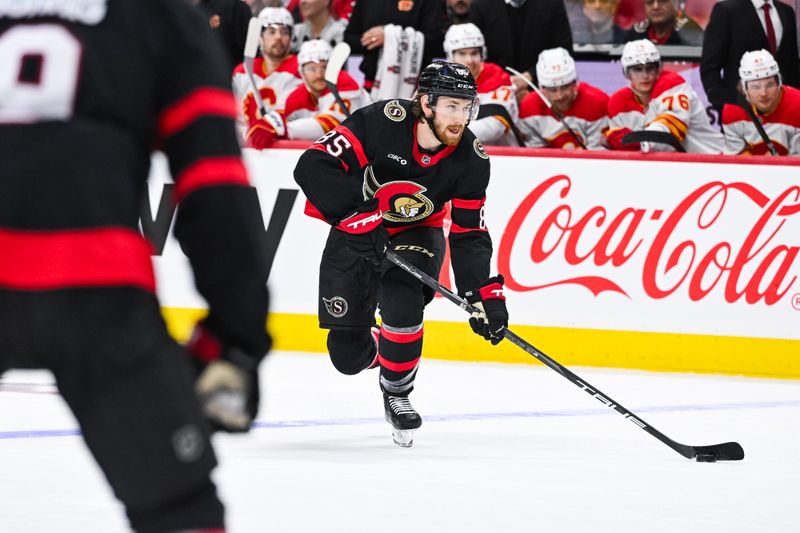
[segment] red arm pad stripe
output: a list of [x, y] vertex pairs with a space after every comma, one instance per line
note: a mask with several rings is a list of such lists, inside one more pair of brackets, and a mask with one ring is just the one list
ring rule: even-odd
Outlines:
[[196, 162], [184, 170], [176, 180], [175, 201], [179, 202], [193, 191], [203, 187], [219, 185], [235, 185], [250, 186], [246, 169], [239, 157], [219, 157], [202, 159]]
[[366, 156], [362, 145], [358, 138], [346, 127], [340, 125], [334, 129], [339, 132], [350, 142], [357, 157], [360, 167], [364, 167], [369, 162]]
[[0, 248], [3, 252], [3, 259], [0, 263], [0, 286], [23, 290], [49, 290], [72, 287], [134, 286], [155, 293], [155, 279], [151, 260], [152, 246], [139, 232], [125, 228], [103, 228], [103, 229], [32, 231], [0, 230]]
[[236, 104], [233, 94], [229, 91], [216, 88], [200, 88], [163, 110], [159, 118], [158, 130], [161, 137], [166, 138], [189, 126], [193, 122], [202, 117], [208, 115], [220, 116], [235, 119], [237, 114]]
[[489, 231], [485, 228], [465, 228], [458, 225], [452, 222], [450, 229], [450, 233], [464, 233], [476, 231], [479, 232], [484, 232]]
[[478, 210], [482, 208], [485, 203], [486, 199], [484, 198], [477, 200], [463, 200], [454, 198], [452, 201], [452, 208], [469, 209]]

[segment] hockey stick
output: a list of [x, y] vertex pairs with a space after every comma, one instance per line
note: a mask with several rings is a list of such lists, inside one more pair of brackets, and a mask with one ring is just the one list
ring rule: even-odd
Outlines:
[[524, 81], [536, 92], [548, 108], [553, 114], [562, 124], [568, 132], [585, 151], [587, 147], [579, 135], [568, 125], [563, 116], [553, 108], [552, 104], [549, 100], [534, 83], [523, 76], [520, 72], [513, 68], [507, 66], [505, 69]]
[[771, 155], [775, 157], [779, 155], [772, 141], [764, 129], [760, 120], [753, 111], [752, 106], [740, 92], [734, 89], [719, 88], [712, 89], [708, 99], [724, 104], [726, 103], [741, 107], [748, 115]]
[[[732, 442], [706, 446], [689, 446], [672, 440], [615, 401], [559, 363], [540, 351], [532, 345], [515, 334], [507, 328], [505, 338], [525, 351], [541, 362], [608, 407], [614, 410], [677, 452], [689, 459], [693, 459], [699, 462], [712, 462], [724, 460], [743, 460], [744, 452], [740, 444]], [[420, 281], [469, 313], [478, 312], [478, 309], [471, 305], [465, 300], [442, 285], [432, 277], [406, 262], [389, 250], [387, 254], [387, 259]]]
[[333, 48], [325, 70], [325, 77], [326, 85], [333, 95], [336, 101], [342, 109], [346, 117], [350, 117], [350, 110], [345, 104], [338, 91], [337, 86], [338, 77], [343, 66], [350, 54], [351, 50], [350, 46], [344, 42], [340, 42]]
[[254, 77], [254, 61], [258, 48], [259, 39], [261, 34], [262, 24], [260, 19], [253, 17], [249, 22], [244, 51], [244, 58], [243, 63], [245, 71], [249, 79], [257, 105], [262, 117], [266, 116], [266, 111], [261, 94]]
[[669, 145], [678, 152], [685, 153], [686, 151], [682, 145], [674, 136], [667, 132], [646, 130], [642, 130], [638, 131], [633, 131], [625, 135], [622, 140], [622, 143], [627, 144], [641, 142], [660, 143]]

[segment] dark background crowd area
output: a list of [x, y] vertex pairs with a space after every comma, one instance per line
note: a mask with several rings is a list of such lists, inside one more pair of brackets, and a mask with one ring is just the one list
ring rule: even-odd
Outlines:
[[[535, 61], [542, 50], [559, 47], [570, 50], [577, 61], [604, 62], [618, 61], [624, 42], [648, 38], [660, 47], [662, 61], [699, 65], [703, 87], [710, 103], [720, 107], [713, 96], [719, 88], [734, 88], [738, 79], [738, 62], [744, 52], [768, 47], [765, 31], [759, 31], [756, 7], [765, 0], [578, 0], [192, 0], [209, 14], [209, 23], [223, 39], [234, 64], [241, 61], [247, 14], [257, 15], [264, 7], [286, 7], [298, 25], [306, 24], [305, 39], [315, 38], [312, 28], [328, 18], [344, 26], [343, 35], [332, 40], [343, 40], [351, 45], [353, 56], [363, 58], [359, 67], [367, 84], [374, 74], [380, 47], [369, 42], [369, 29], [388, 24], [414, 27], [426, 36], [424, 60], [445, 56], [442, 45], [445, 31], [453, 23], [474, 22], [482, 31], [486, 40], [488, 61], [529, 73], [535, 82]], [[784, 84], [800, 86], [800, 62], [798, 58], [797, 19], [794, 1], [768, 0], [775, 3], [782, 24], [782, 33], [773, 53], [781, 68]], [[626, 82], [620, 76], [620, 88]]]

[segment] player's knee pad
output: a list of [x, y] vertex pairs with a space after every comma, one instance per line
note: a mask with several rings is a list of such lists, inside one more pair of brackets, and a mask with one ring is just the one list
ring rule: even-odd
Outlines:
[[376, 348], [374, 339], [369, 328], [354, 330], [330, 330], [327, 339], [327, 346], [331, 361], [336, 369], [341, 373], [348, 375], [357, 374], [368, 367], [375, 358]]
[[425, 299], [423, 285], [400, 269], [391, 269], [383, 276], [379, 290], [379, 303], [381, 316], [384, 322], [396, 327], [412, 327], [422, 322]]
[[162, 533], [168, 531], [193, 531], [208, 528], [224, 528], [224, 508], [217, 495], [215, 485], [210, 480], [195, 490], [174, 499], [145, 508], [127, 508], [127, 513], [132, 529], [138, 533]]

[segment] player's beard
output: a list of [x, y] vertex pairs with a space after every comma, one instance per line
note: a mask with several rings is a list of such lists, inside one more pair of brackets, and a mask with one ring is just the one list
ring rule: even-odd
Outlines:
[[[459, 124], [449, 124], [441, 125], [434, 121], [435, 131], [439, 140], [449, 146], [456, 146], [460, 141], [463, 135], [465, 129], [465, 125]], [[451, 131], [451, 127], [454, 131], [458, 127], [458, 132]]]

